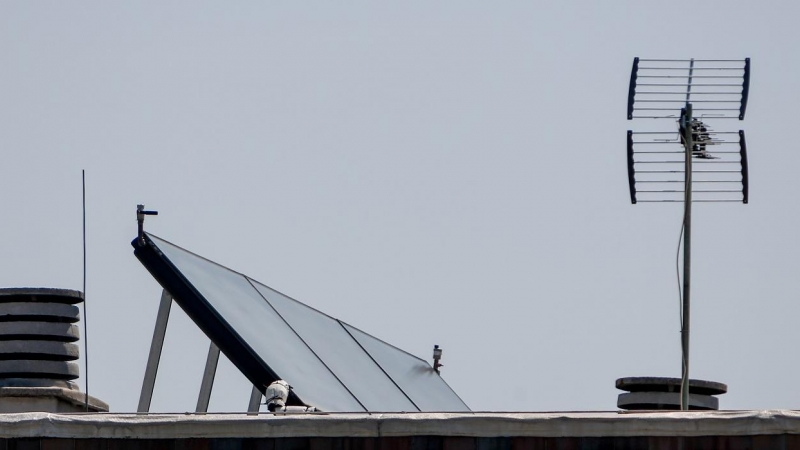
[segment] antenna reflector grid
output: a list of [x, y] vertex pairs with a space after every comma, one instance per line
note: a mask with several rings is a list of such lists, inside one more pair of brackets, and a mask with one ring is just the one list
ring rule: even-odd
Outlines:
[[[666, 132], [638, 132], [627, 130], [627, 166], [630, 198], [632, 204], [643, 202], [684, 202], [684, 171], [685, 155], [678, 131]], [[706, 147], [715, 146], [714, 150], [707, 150], [715, 159], [708, 159], [695, 157], [692, 166], [692, 182], [693, 202], [732, 202], [749, 203], [749, 179], [745, 135], [743, 129], [736, 132], [728, 132], [710, 133], [712, 141], [706, 142]]]
[[[637, 57], [633, 62], [628, 92], [627, 119], [632, 120], [636, 118], [667, 119], [679, 119], [682, 106], [688, 102], [699, 105], [693, 111], [700, 112], [699, 118], [722, 118], [744, 120], [749, 93], [750, 67], [750, 58], [745, 58], [740, 60], [690, 59], [681, 60], [659, 59], [641, 59]], [[701, 88], [692, 92], [692, 87]]]

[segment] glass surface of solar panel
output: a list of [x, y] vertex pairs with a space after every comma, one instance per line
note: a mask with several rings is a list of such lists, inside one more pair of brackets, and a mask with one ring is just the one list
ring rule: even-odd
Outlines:
[[148, 236], [221, 317], [259, 357], [266, 364], [281, 377], [289, 382], [300, 397], [307, 403], [327, 411], [364, 411], [364, 409], [342, 384], [287, 324], [244, 276], [198, 256], [152, 235]]
[[339, 379], [369, 411], [415, 411], [419, 410], [359, 345], [338, 320], [330, 317], [251, 279], [253, 284], [287, 322], [302, 338]]
[[422, 411], [445, 411], [449, 412], [470, 411], [467, 406], [432, 368], [428, 363], [408, 353], [378, 339], [345, 323], [344, 325], [350, 333], [394, 381], [411, 399]]
[[228, 348], [234, 356], [241, 357], [239, 369], [253, 380], [270, 380], [277, 376], [292, 384], [295, 394], [305, 403], [327, 411], [367, 411], [382, 412], [409, 411], [470, 411], [467, 407], [425, 360], [418, 358], [232, 270], [196, 255], [148, 233], [147, 237], [155, 252], [142, 254], [134, 241], [137, 256], [169, 292], [172, 288], [182, 293], [179, 303], [193, 312], [193, 317], [222, 348]]

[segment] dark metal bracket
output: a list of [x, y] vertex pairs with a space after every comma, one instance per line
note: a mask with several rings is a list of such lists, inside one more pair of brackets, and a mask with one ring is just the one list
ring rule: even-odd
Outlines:
[[143, 209], [146, 207], [142, 204], [138, 204], [137, 207], [138, 238], [138, 244], [143, 247], [145, 244], [143, 226], [145, 216], [150, 215], [158, 215], [158, 211], [147, 210]]
[[749, 202], [749, 176], [746, 145], [744, 130], [739, 130], [739, 140], [741, 160], [742, 188], [743, 199], [743, 203], [746, 204]]
[[746, 109], [749, 95], [750, 73], [750, 58], [745, 58], [745, 62], [743, 79], [742, 90], [742, 95], [740, 109], [739, 120], [743, 120], [745, 116]]
[[628, 120], [632, 120], [633, 116], [635, 97], [636, 90], [639, 59], [638, 57], [635, 57], [633, 63], [630, 80], [628, 97], [627, 118]]
[[635, 171], [634, 167], [633, 144], [634, 144], [633, 137], [633, 131], [628, 129], [627, 136], [627, 162], [628, 176], [630, 195], [632, 205], [637, 203], [635, 185]]

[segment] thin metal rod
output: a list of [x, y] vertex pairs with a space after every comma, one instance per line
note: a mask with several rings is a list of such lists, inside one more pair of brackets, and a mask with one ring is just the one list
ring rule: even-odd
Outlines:
[[85, 387], [85, 392], [84, 401], [85, 411], [89, 413], [89, 382], [88, 359], [88, 323], [86, 301], [87, 269], [86, 231], [86, 197], [85, 170], [82, 170], [82, 234], [83, 256], [83, 320], [84, 360], [85, 367], [84, 371]]
[[637, 111], [674, 111], [678, 109], [679, 108], [673, 107], [635, 107], [634, 110]]
[[[691, 202], [694, 203], [717, 202], [733, 202], [742, 203], [742, 200], [726, 199], [696, 199]], [[670, 199], [658, 200], [641, 200], [637, 199], [637, 203], [642, 202], [669, 202], [682, 203], [685, 201], [681, 199], [674, 200]]]
[[[731, 190], [719, 189], [721, 190], [694, 190], [693, 193], [742, 193], [741, 189], [737, 189]], [[679, 193], [684, 192], [684, 190], [637, 190], [637, 193]]]
[[[633, 161], [637, 164], [680, 164], [685, 162], [683, 161], [679, 161]], [[740, 164], [742, 161], [707, 161], [699, 160], [694, 163], [705, 164]]]
[[162, 292], [157, 317], [147, 364], [138, 406], [137, 412], [149, 412], [159, 363], [167, 327], [172, 298], [168, 291], [164, 290]]
[[[645, 145], [656, 144], [674, 144], [678, 143], [677, 139], [672, 141], [634, 141], [633, 144]], [[708, 145], [734, 144], [738, 145], [738, 142], [720, 141], [713, 141], [707, 144]], [[682, 151], [678, 153], [683, 153]]]
[[[667, 134], [671, 135], [673, 134], [677, 135], [680, 133], [677, 131], [672, 130], [674, 131], [656, 132], [632, 132], [633, 135], [644, 134], [661, 134], [659, 135]], [[711, 131], [707, 133], [711, 135], [720, 134], [733, 134], [737, 135], [740, 133], [736, 132], [725, 132]]]
[[[636, 107], [632, 109], [635, 111], [675, 111], [679, 108], [674, 107], [670, 108], [646, 108]], [[739, 108], [695, 108], [695, 111], [739, 111]]]
[[[679, 117], [676, 115], [663, 115], [659, 116], [632, 116], [633, 119], [675, 119]], [[730, 116], [718, 115], [710, 116], [709, 114], [708, 118], [719, 119], [735, 119], [739, 120], [737, 116]]]
[[[683, 71], [688, 69], [684, 67], [641, 67], [641, 66], [637, 68], [640, 70], [678, 70]], [[695, 70], [744, 70], [744, 66], [740, 67], [699, 67], [693, 69]]]
[[[637, 86], [663, 87], [686, 87], [688, 84], [678, 83], [637, 83]], [[739, 84], [715, 83], [697, 83], [692, 86], [717, 87], [743, 87]]]
[[[637, 99], [636, 102], [639, 103], [675, 103], [682, 102], [684, 101], [679, 99], [677, 100], [653, 99]], [[693, 103], [740, 103], [742, 100], [694, 100]]]
[[691, 265], [691, 222], [692, 184], [692, 150], [693, 146], [691, 121], [693, 117], [692, 112], [692, 104], [687, 102], [684, 118], [685, 170], [685, 186], [684, 190], [685, 200], [683, 231], [684, 246], [683, 253], [684, 258], [683, 273], [682, 318], [681, 325], [682, 359], [681, 403], [681, 410], [689, 410], [689, 336], [690, 314], [690, 287]]
[[[689, 62], [689, 59], [640, 59], [641, 62]], [[744, 62], [744, 60], [719, 59], [691, 59], [692, 61], [699, 62]]]
[[[744, 76], [725, 75], [698, 75], [693, 78], [714, 79], [740, 79]], [[683, 75], [637, 75], [637, 78], [666, 78], [670, 79], [675, 78], [687, 78]]]
[[[633, 154], [679, 154], [677, 153], [683, 154], [683, 151], [634, 151]], [[738, 154], [741, 152], [735, 151], [714, 151], [714, 154]], [[674, 141], [670, 143], [675, 143]]]
[[254, 413], [258, 413], [260, 408], [260, 403], [262, 398], [262, 394], [260, 390], [254, 385], [252, 389], [247, 410], [249, 414]]
[[220, 350], [214, 342], [212, 341], [209, 346], [208, 354], [200, 389], [196, 408], [196, 412], [207, 412], [214, 381], [216, 371], [220, 355]]
[[[740, 171], [734, 170], [694, 170], [693, 174], [694, 173], [741, 173]], [[659, 170], [654, 171], [642, 170], [635, 173], [684, 173], [684, 170], [669, 170], [657, 171]]]
[[[695, 183], [740, 183], [742, 182], [741, 178], [740, 180], [694, 180], [693, 178], [692, 182]], [[685, 180], [636, 180], [636, 183], [685, 183]]]
[[[683, 95], [683, 92], [678, 92], [656, 91], [639, 91], [635, 94], [640, 95], [646, 94], [659, 95]], [[739, 92], [694, 92], [694, 94], [699, 95], [741, 95], [741, 91]], [[690, 86], [689, 84], [685, 86]]]

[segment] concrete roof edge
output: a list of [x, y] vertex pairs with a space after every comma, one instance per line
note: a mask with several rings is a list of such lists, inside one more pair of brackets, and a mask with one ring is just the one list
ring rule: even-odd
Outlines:
[[322, 414], [251, 415], [241, 414], [124, 414], [111, 413], [75, 414], [26, 413], [0, 415], [0, 438], [26, 438], [31, 437], [133, 439], [326, 437], [460, 436], [465, 437], [613, 437], [662, 436], [736, 436], [782, 434], [800, 434], [800, 412], [784, 410], [759, 411], [651, 412], [621, 413], [617, 412], [471, 413], [344, 414], [340, 413]]

